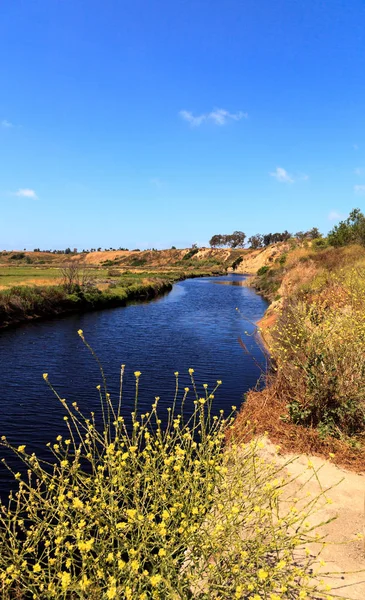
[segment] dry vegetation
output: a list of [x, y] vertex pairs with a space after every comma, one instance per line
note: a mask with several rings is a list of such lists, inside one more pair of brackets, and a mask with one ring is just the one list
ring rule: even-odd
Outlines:
[[256, 435], [268, 431], [270, 439], [281, 444], [283, 450], [321, 455], [328, 458], [330, 454], [337, 463], [359, 471], [365, 471], [364, 445], [365, 413], [365, 248], [353, 245], [348, 247], [319, 249], [297, 248], [288, 253], [285, 262], [277, 263], [257, 277], [255, 283], [273, 302], [261, 325], [263, 335], [272, 355], [272, 370], [268, 377], [267, 387], [261, 392], [251, 391], [234, 426], [244, 440], [252, 433], [252, 426]]

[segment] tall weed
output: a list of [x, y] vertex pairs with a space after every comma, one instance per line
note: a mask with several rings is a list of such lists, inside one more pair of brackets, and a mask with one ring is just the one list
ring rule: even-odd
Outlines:
[[[193, 411], [187, 409], [189, 389], [179, 390], [179, 374], [175, 373], [176, 393], [163, 426], [158, 410], [158, 396], [147, 413], [138, 412], [138, 390], [141, 373], [137, 371], [134, 409], [128, 427], [122, 404], [124, 366], [122, 366], [120, 401], [112, 402], [103, 376], [99, 387], [101, 424], [94, 414], [83, 416], [76, 402], [70, 404], [53, 390], [63, 407], [69, 434], [49, 444], [50, 458], [45, 463], [23, 445], [14, 448], [3, 436], [1, 444], [14, 452], [24, 463], [27, 474], [13, 473], [20, 487], [0, 509], [0, 583], [3, 599], [161, 599], [279, 599], [329, 598], [326, 587], [315, 578], [318, 562], [307, 546], [321, 539], [307, 520], [325, 497], [309, 498], [301, 509], [297, 509], [298, 498], [281, 498], [288, 481], [283, 469], [264, 460], [260, 455], [260, 441], [240, 446], [232, 442], [229, 448], [223, 449], [225, 430], [232, 426], [232, 416], [213, 415], [213, 399], [220, 382], [209, 393], [207, 384], [199, 394], [190, 368]], [[53, 388], [46, 373], [43, 378]], [[81, 330], [79, 334], [89, 348]]]

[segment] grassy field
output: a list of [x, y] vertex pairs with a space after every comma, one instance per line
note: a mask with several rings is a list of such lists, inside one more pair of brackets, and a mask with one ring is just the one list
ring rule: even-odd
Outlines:
[[73, 275], [72, 281], [67, 281], [61, 267], [5, 266], [0, 266], [0, 327], [18, 324], [35, 318], [56, 316], [64, 313], [85, 311], [110, 307], [122, 306], [131, 301], [141, 301], [150, 299], [168, 291], [175, 282], [191, 277], [215, 275], [225, 272], [221, 267], [210, 268], [204, 264], [193, 270], [190, 266], [185, 269], [163, 270], [162, 268], [138, 269], [131, 270], [125, 269], [84, 266]]
[[162, 279], [180, 277], [182, 272], [185, 275], [199, 271], [203, 273], [221, 273], [233, 264], [236, 258], [248, 251], [240, 250], [221, 250], [203, 249], [197, 251], [187, 250], [145, 251], [116, 251], [66, 255], [38, 252], [0, 252], [0, 290], [4, 290], [14, 286], [22, 285], [31, 286], [59, 285], [63, 283], [62, 270], [69, 265], [77, 263], [98, 288], [105, 290], [110, 285], [124, 286], [137, 280], [148, 279], [157, 277]]
[[16, 285], [49, 285], [58, 283], [60, 280], [60, 270], [56, 268], [28, 267], [24, 266], [20, 267], [14, 267], [0, 266], [0, 289], [4, 289]]

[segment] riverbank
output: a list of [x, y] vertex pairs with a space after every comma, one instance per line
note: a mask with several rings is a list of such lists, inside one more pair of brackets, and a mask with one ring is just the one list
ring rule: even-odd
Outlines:
[[259, 250], [202, 248], [137, 251], [119, 251], [61, 254], [46, 252], [0, 252], [0, 328], [14, 326], [36, 319], [51, 318], [74, 313], [123, 306], [133, 301], [144, 301], [156, 297], [169, 291], [174, 283], [189, 278], [222, 275], [228, 272], [251, 274], [271, 263], [274, 259], [280, 257], [287, 246], [278, 245]]
[[30, 321], [48, 318], [54, 318], [71, 314], [125, 306], [132, 302], [143, 302], [160, 296], [171, 290], [174, 283], [190, 278], [213, 276], [223, 274], [224, 270], [216, 269], [169, 273], [159, 272], [154, 274], [142, 272], [138, 274], [128, 273], [101, 289], [95, 285], [74, 285], [72, 290], [68, 291], [64, 285], [44, 286], [16, 286], [0, 291], [0, 329], [17, 326]]
[[267, 432], [271, 441], [282, 446], [283, 451], [316, 455], [333, 460], [340, 466], [359, 472], [365, 472], [364, 448], [365, 444], [364, 362], [365, 340], [364, 326], [365, 298], [364, 293], [365, 249], [359, 245], [341, 248], [314, 249], [309, 247], [297, 247], [269, 267], [260, 270], [250, 284], [272, 303], [259, 323], [260, 333], [272, 357], [272, 370], [268, 375], [266, 389], [249, 392], [235, 423], [235, 432], [244, 439]]

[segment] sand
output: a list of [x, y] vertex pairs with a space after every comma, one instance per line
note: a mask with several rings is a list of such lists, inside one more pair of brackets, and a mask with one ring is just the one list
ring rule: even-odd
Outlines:
[[[363, 534], [364, 528], [365, 475], [351, 472], [343, 469], [322, 458], [312, 456], [300, 455], [280, 454], [270, 441], [265, 440], [264, 455], [268, 458], [282, 465], [286, 464], [288, 460], [293, 460], [287, 469], [294, 480], [290, 482], [287, 490], [288, 494], [310, 493], [316, 496], [323, 489], [333, 488], [325, 494], [333, 502], [321, 508], [313, 523], [327, 520], [333, 517], [338, 517], [320, 529], [321, 533], [325, 532], [327, 537], [327, 543], [320, 556], [327, 563], [321, 568], [322, 572], [329, 572], [333, 573], [327, 581], [332, 588], [329, 594], [355, 600], [365, 600], [365, 548], [363, 539], [357, 539], [358, 534]], [[307, 467], [310, 462], [318, 473], [320, 484], [314, 476], [309, 482], [308, 480], [313, 469]], [[298, 491], [306, 481], [302, 492]], [[362, 569], [362, 573], [353, 573]], [[315, 552], [316, 548], [310, 548]]]

